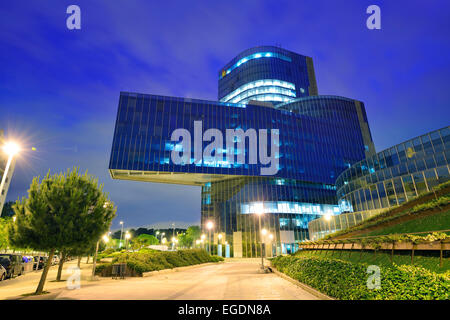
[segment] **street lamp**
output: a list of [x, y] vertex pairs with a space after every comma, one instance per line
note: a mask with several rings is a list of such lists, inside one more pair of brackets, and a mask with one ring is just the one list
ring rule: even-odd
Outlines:
[[263, 203], [258, 203], [256, 207], [256, 214], [258, 215], [259, 223], [260, 237], [260, 241], [261, 259], [261, 269], [264, 270], [264, 266], [263, 249], [262, 237], [261, 222], [261, 217], [264, 212], [264, 208]]
[[176, 237], [172, 237], [171, 242], [172, 240], [172, 249], [173, 251], [175, 247], [175, 243], [178, 243], [178, 239]]
[[122, 221], [120, 221], [121, 229], [120, 239], [119, 246], [119, 250], [122, 246], [123, 232], [124, 222]]
[[[93, 262], [92, 275], [92, 280], [95, 280], [95, 275], [96, 263], [99, 246], [100, 240], [98, 240], [96, 245], [96, 249]], [[110, 242], [109, 241], [109, 237], [108, 234], [106, 234], [102, 236], [102, 240], [106, 243]]]
[[209, 233], [208, 238], [209, 251], [210, 255], [212, 254], [211, 245], [211, 230], [213, 229], [214, 225], [212, 221], [208, 221], [206, 225], [206, 229], [207, 228]]
[[331, 233], [331, 223], [332, 215], [328, 213], [324, 215], [325, 222], [326, 220], [328, 223], [328, 233]]
[[[13, 158], [16, 154], [20, 152], [20, 148], [16, 143], [12, 142], [8, 142], [3, 146], [3, 150], [8, 156], [8, 158], [4, 173], [3, 174], [2, 179], [0, 185], [0, 193], [2, 192], [6, 183], [7, 176], [8, 176], [11, 165]], [[0, 217], [1, 215], [3, 206], [3, 202], [1, 202], [0, 205]]]
[[126, 241], [125, 242], [125, 249], [128, 250], [128, 242], [131, 237], [131, 234], [126, 231], [125, 236]]

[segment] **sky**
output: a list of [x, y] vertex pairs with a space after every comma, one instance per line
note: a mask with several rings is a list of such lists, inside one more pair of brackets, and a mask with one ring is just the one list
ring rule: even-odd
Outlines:
[[[380, 151], [403, 141], [450, 124], [450, 3], [446, 1], [303, 0], [251, 1], [242, 0], [214, 1], [143, 1], [124, 0], [106, 1], [26, 1], [1, 1], [0, 8], [0, 127], [8, 138], [17, 140], [25, 147], [18, 159], [7, 200], [13, 200], [26, 195], [33, 176], [63, 171], [76, 166], [98, 177], [118, 209], [112, 228], [117, 228], [121, 219], [127, 228], [171, 221], [188, 224], [200, 221], [200, 187], [113, 180], [107, 171], [120, 90], [125, 91], [213, 100], [217, 100], [217, 71], [243, 50], [258, 45], [276, 45], [313, 58], [319, 93], [343, 96], [364, 101], [376, 150]], [[366, 26], [366, 8], [374, 3], [381, 8], [381, 30], [369, 30]], [[81, 30], [70, 30], [66, 28], [67, 8], [72, 3], [81, 8]]]

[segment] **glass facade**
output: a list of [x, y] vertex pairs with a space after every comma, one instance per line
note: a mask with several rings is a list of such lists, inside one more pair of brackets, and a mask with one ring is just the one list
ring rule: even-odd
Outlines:
[[333, 218], [329, 221], [314, 221], [309, 225], [316, 238], [335, 230], [342, 229], [339, 221], [335, 224], [338, 219], [349, 219], [350, 226], [368, 218], [378, 213], [383, 209], [399, 205], [416, 197], [421, 194], [432, 191], [433, 187], [449, 180], [450, 176], [449, 166], [450, 162], [450, 126], [420, 136], [389, 148], [355, 164], [341, 174], [338, 178], [336, 184], [340, 206], [345, 208], [342, 212], [351, 212], [338, 218]]
[[[214, 241], [218, 244], [218, 233], [231, 247], [233, 257], [254, 257], [260, 255], [260, 241], [265, 243], [263, 248], [268, 256], [296, 251], [299, 242], [309, 237], [308, 222], [324, 215], [336, 215], [342, 211], [337, 200], [335, 183], [338, 176], [352, 165], [373, 154], [374, 149], [364, 105], [361, 101], [335, 96], [318, 96], [311, 59], [276, 47], [258, 47], [244, 51], [223, 68], [219, 76], [219, 101], [211, 101], [124, 92], [120, 94], [118, 110], [109, 167], [113, 179], [122, 179], [201, 186], [201, 219], [203, 228], [208, 220], [214, 223]], [[275, 174], [264, 175], [261, 170], [268, 167], [267, 161], [252, 162], [251, 144], [261, 148], [261, 140], [253, 140], [252, 130], [259, 133], [267, 129], [267, 140], [276, 141], [267, 151], [277, 160]], [[233, 138], [231, 145], [238, 147], [231, 150], [225, 141], [227, 130], [239, 131], [243, 134]], [[272, 237], [270, 241], [261, 237], [257, 212], [261, 212], [261, 225], [268, 230]], [[214, 148], [206, 132], [222, 132], [222, 137], [214, 136]], [[174, 138], [173, 133], [181, 128], [190, 135]], [[202, 157], [201, 150], [209, 149], [213, 157]], [[289, 98], [276, 100], [274, 94]], [[175, 164], [178, 154], [182, 161]], [[263, 103], [254, 100], [271, 102]]]
[[[282, 102], [287, 102], [296, 98], [318, 95], [317, 87], [312, 59], [308, 57], [277, 47], [269, 46], [261, 46], [245, 50], [234, 58], [219, 71], [219, 84], [218, 99], [221, 101], [231, 101], [230, 96], [235, 95], [232, 102], [241, 103], [247, 103], [252, 100], [273, 102], [275, 104]], [[255, 87], [254, 83], [259, 83], [260, 87]]]

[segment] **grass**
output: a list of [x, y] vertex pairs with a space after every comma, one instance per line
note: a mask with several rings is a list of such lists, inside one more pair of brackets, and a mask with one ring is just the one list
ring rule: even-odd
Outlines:
[[416, 219], [403, 222], [377, 230], [376, 230], [358, 235], [358, 237], [365, 236], [372, 236], [393, 234], [400, 233], [410, 233], [426, 231], [437, 231], [450, 229], [450, 210], [446, 210], [432, 215], [420, 217]]
[[[372, 252], [374, 251], [363, 251], [362, 253], [358, 250], [321, 250], [317, 251], [309, 250], [300, 250], [294, 256], [307, 257], [311, 257], [329, 259], [337, 259], [354, 263], [366, 263], [372, 265], [376, 265], [380, 267], [392, 265], [390, 258], [392, 253], [384, 251]], [[414, 265], [424, 268], [437, 273], [446, 273], [450, 272], [450, 254], [444, 252], [443, 263], [443, 268], [440, 267], [439, 251], [435, 252], [419, 251], [415, 251], [414, 260]], [[398, 265], [411, 265], [411, 251], [394, 251], [393, 262]]]

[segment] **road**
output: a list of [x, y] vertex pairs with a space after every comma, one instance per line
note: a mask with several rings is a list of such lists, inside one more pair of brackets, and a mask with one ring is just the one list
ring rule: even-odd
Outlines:
[[179, 300], [189, 299], [196, 300], [210, 299], [263, 300], [317, 300], [318, 298], [286, 280], [272, 273], [260, 273], [258, 259], [228, 259], [225, 263], [199, 266], [185, 270], [170, 273], [160, 274], [142, 278], [129, 278], [122, 280], [103, 279], [99, 281], [82, 281], [80, 289], [70, 290], [66, 288], [50, 288], [51, 294], [38, 297], [29, 297], [33, 299], [66, 299], [97, 300], [101, 299], [140, 300], [156, 300], [160, 299]]

